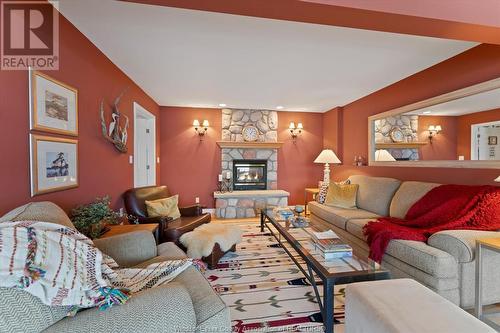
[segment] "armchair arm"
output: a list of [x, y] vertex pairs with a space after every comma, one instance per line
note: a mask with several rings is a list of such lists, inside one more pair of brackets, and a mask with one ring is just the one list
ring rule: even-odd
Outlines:
[[95, 239], [93, 244], [103, 252], [111, 257], [122, 267], [131, 267], [157, 256], [157, 249], [156, 242], [152, 233], [147, 231], [137, 231], [100, 239]]
[[160, 227], [162, 224], [166, 224], [167, 222], [172, 220], [172, 218], [167, 216], [147, 217], [142, 217], [136, 216], [137, 220], [139, 223], [140, 224], [160, 224]]
[[79, 312], [75, 317], [67, 317], [46, 329], [45, 333], [66, 332], [82, 333], [95, 332], [117, 332], [124, 333], [147, 332], [196, 332], [196, 316], [190, 295], [183, 285], [177, 282], [171, 282], [166, 285], [146, 290], [134, 295], [123, 305], [116, 305], [104, 312], [94, 308]]
[[472, 262], [475, 258], [476, 239], [494, 237], [500, 237], [500, 232], [494, 231], [464, 230], [449, 230], [436, 233], [431, 236], [428, 241], [428, 245], [444, 251], [452, 255], [460, 263]]
[[181, 214], [181, 216], [189, 217], [192, 216], [198, 216], [202, 215], [202, 207], [198, 205], [191, 205], [193, 206], [179, 207], [179, 210]]

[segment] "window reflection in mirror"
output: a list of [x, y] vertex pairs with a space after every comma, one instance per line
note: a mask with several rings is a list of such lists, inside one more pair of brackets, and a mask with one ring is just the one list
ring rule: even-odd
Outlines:
[[461, 160], [496, 161], [500, 160], [500, 88], [469, 96], [400, 114], [392, 115], [382, 119], [373, 120], [374, 146], [374, 161], [408, 161]]

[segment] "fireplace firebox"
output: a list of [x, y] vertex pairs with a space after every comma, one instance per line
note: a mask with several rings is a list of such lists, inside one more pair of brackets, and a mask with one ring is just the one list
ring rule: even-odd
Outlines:
[[233, 160], [233, 190], [263, 190], [267, 189], [267, 160]]

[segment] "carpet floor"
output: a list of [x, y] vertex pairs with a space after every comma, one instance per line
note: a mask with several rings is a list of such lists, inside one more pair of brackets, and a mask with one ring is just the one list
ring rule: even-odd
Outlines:
[[[259, 222], [239, 221], [221, 223], [239, 226], [244, 232], [242, 242], [237, 245], [237, 251], [227, 253], [221, 260], [216, 268], [205, 272], [206, 277], [225, 302], [230, 308], [233, 332], [323, 332], [322, 319], [317, 301], [312, 287], [288, 255], [267, 230], [261, 233]], [[344, 331], [344, 287], [340, 285], [335, 287], [334, 315], [335, 323], [335, 332], [340, 333]]]

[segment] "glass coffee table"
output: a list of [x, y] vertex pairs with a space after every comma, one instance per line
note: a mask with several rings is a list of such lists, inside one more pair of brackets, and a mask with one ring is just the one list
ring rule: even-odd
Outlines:
[[[267, 228], [305, 276], [313, 288], [321, 311], [326, 332], [334, 332], [334, 285], [366, 281], [389, 279], [391, 274], [365, 255], [359, 255], [354, 251], [353, 256], [339, 259], [325, 260], [323, 254], [316, 248], [312, 239], [312, 232], [317, 231], [321, 232], [330, 229], [328, 225], [308, 219], [309, 225], [304, 228], [295, 228], [283, 218], [275, 216], [273, 209], [263, 209], [261, 213], [261, 231]], [[323, 288], [323, 301], [317, 287], [322, 284]], [[303, 261], [302, 263], [292, 251], [296, 252]], [[321, 282], [316, 282], [315, 275]]]

